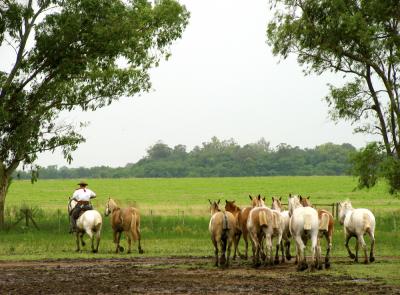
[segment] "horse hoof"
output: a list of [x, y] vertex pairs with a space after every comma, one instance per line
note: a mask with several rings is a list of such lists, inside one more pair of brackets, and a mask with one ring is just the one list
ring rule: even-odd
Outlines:
[[368, 264], [369, 263], [368, 259], [366, 260], [364, 260], [364, 264]]
[[349, 256], [351, 259], [355, 259], [357, 257], [353, 254], [349, 254]]
[[129, 250], [128, 249], [127, 254], [130, 254], [132, 252]]
[[92, 253], [97, 253], [99, 251], [97, 250], [92, 250]]
[[330, 266], [330, 262], [325, 262], [325, 268], [328, 269], [329, 269], [331, 265]]
[[124, 248], [121, 246], [119, 246], [119, 250], [120, 252], [124, 252]]
[[280, 263], [279, 259], [275, 259], [274, 262], [275, 265], [278, 265]]
[[370, 257], [369, 261], [371, 262], [371, 263], [375, 261], [375, 258], [374, 257]]
[[139, 250], [139, 254], [143, 254], [144, 252], [144, 250], [140, 249]]
[[292, 256], [291, 255], [287, 255], [286, 258], [287, 260], [291, 260]]

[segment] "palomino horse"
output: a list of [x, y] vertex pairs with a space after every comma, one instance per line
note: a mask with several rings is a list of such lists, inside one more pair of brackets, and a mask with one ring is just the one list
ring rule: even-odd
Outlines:
[[[211, 239], [215, 249], [215, 266], [221, 265], [222, 266], [229, 266], [230, 252], [236, 229], [236, 222], [235, 218], [232, 213], [228, 212], [222, 212], [219, 207], [220, 200], [212, 202], [209, 199], [210, 206], [210, 210], [211, 218], [209, 224], [209, 230], [211, 235]], [[219, 247], [221, 252], [221, 256], [219, 260], [219, 257], [218, 259]], [[226, 258], [224, 257], [226, 252]]]
[[307, 240], [311, 239], [311, 245], [312, 261], [311, 268], [317, 267], [319, 269], [323, 268], [320, 261], [320, 248], [318, 244], [319, 221], [317, 211], [311, 207], [303, 207], [300, 203], [298, 196], [293, 196], [289, 195], [288, 204], [290, 218], [289, 229], [296, 243], [296, 260], [298, 263], [297, 270], [304, 270], [308, 268], [306, 260], [305, 251]]
[[[333, 236], [334, 226], [334, 219], [332, 215], [329, 211], [322, 209], [317, 209], [319, 221], [319, 238], [323, 236], [324, 236], [327, 242], [327, 247], [325, 259], [325, 268], [329, 268], [330, 266], [330, 251], [332, 247]], [[300, 203], [301, 203], [303, 207], [313, 207], [309, 199], [310, 197], [305, 198], [300, 196]]]
[[[350, 258], [355, 259], [356, 262], [358, 262], [358, 250], [360, 245], [364, 251], [364, 257], [365, 255], [364, 263], [368, 263], [367, 247], [363, 236], [367, 233], [370, 237], [371, 245], [369, 261], [371, 262], [375, 261], [374, 254], [374, 250], [375, 240], [374, 236], [375, 224], [375, 218], [373, 214], [370, 210], [361, 208], [355, 209], [352, 206], [350, 201], [345, 201], [339, 204], [339, 217], [340, 223], [344, 225], [344, 229], [346, 240], [345, 245], [349, 254]], [[348, 245], [349, 241], [351, 237], [356, 237], [357, 240], [355, 249], [357, 250], [355, 256], [351, 251]]]
[[[225, 210], [232, 213], [236, 220], [237, 226], [237, 230], [235, 234], [234, 245], [234, 250], [233, 261], [236, 257], [236, 251], [240, 257], [246, 259], [248, 258], [248, 238], [247, 221], [250, 211], [253, 207], [246, 207], [242, 209], [235, 204], [235, 201], [226, 201]], [[245, 250], [244, 255], [241, 255], [239, 251], [238, 245], [241, 235], [243, 235], [243, 239], [245, 243]]]
[[[251, 237], [253, 253], [253, 262], [256, 267], [260, 264], [259, 258], [261, 253], [261, 255], [265, 254], [266, 258], [265, 263], [267, 265], [273, 265], [272, 237], [278, 237], [277, 248], [281, 242], [282, 236], [283, 221], [279, 212], [275, 212], [265, 206], [264, 200], [259, 195], [254, 202], [252, 203], [258, 205], [250, 211], [247, 223], [247, 228]], [[266, 250], [265, 252], [262, 245], [262, 239], [265, 238]], [[275, 256], [275, 263], [279, 263], [279, 257]]]
[[[87, 210], [82, 213], [79, 217], [76, 222], [76, 243], [77, 247], [76, 252], [80, 251], [80, 244], [85, 247], [85, 243], [83, 239], [83, 236], [86, 231], [91, 240], [91, 248], [93, 253], [97, 253], [100, 241], [100, 237], [102, 226], [102, 218], [99, 212], [95, 210]], [[68, 214], [72, 211], [77, 204], [77, 203], [74, 199], [70, 199], [68, 203]], [[94, 239], [96, 239], [96, 246], [94, 246]]]
[[116, 253], [124, 251], [124, 248], [120, 246], [120, 240], [122, 232], [125, 232], [128, 242], [128, 252], [126, 253], [131, 253], [131, 241], [138, 241], [138, 251], [140, 254], [144, 253], [141, 247], [140, 220], [140, 215], [138, 209], [131, 207], [123, 208], [119, 208], [115, 201], [109, 197], [105, 210], [105, 216], [111, 215], [111, 223], [113, 231], [113, 238], [116, 245]]
[[286, 257], [287, 260], [291, 260], [292, 257], [290, 253], [290, 242], [291, 234], [289, 228], [289, 223], [290, 219], [289, 215], [289, 211], [286, 210], [282, 211], [283, 207], [281, 201], [281, 196], [279, 199], [274, 197], [272, 197], [272, 202], [271, 209], [281, 213], [279, 214], [281, 214], [283, 221], [283, 227], [282, 240], [284, 240], [284, 247], [283, 245], [283, 241], [282, 241], [280, 246], [282, 250], [282, 262], [285, 262], [284, 258], [283, 251], [285, 251]]

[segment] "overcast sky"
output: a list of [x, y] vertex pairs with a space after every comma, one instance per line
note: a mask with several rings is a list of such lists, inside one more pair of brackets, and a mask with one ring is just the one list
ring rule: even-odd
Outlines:
[[[285, 61], [273, 56], [266, 42], [266, 25], [272, 14], [267, 0], [180, 0], [191, 13], [190, 22], [182, 38], [171, 47], [172, 57], [152, 71], [153, 90], [140, 96], [123, 99], [95, 112], [66, 114], [64, 118], [69, 121], [87, 121], [91, 124], [81, 131], [86, 140], [73, 155], [72, 167], [106, 165], [116, 167], [135, 162], [146, 155], [146, 149], [160, 140], [172, 147], [178, 144], [185, 144], [189, 150], [214, 136], [222, 140], [233, 138], [240, 145], [256, 142], [263, 136], [274, 147], [282, 142], [303, 148], [316, 146], [327, 142], [352, 144], [360, 148], [370, 139], [365, 136], [352, 134], [353, 129], [348, 123], [335, 124], [329, 120], [327, 103], [322, 99], [328, 92], [327, 83], [340, 84], [341, 76], [326, 75], [305, 77], [294, 56]], [[67, 165], [59, 150], [53, 154], [47, 153], [40, 156], [38, 163], [43, 166], [52, 165]]]

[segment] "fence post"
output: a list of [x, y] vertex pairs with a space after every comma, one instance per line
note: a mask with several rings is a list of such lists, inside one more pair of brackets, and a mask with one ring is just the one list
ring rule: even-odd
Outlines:
[[336, 220], [339, 220], [339, 203], [336, 203]]

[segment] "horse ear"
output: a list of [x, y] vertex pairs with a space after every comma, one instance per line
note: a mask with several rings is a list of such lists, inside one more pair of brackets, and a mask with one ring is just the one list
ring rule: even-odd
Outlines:
[[265, 197], [261, 199], [264, 201], [265, 202], [266, 197], [265, 199]]
[[308, 196], [307, 199], [310, 199], [310, 196]]
[[301, 195], [299, 195], [300, 202], [301, 200], [302, 202], [302, 198], [303, 199]]
[[249, 199], [252, 200], [253, 200], [252, 196], [250, 195], [249, 194]]
[[281, 198], [280, 196], [279, 201], [281, 201], [282, 197]]
[[292, 196], [290, 192], [289, 194], [289, 198], [293, 197]]
[[211, 206], [212, 204], [212, 203], [210, 199], [208, 199], [208, 200], [210, 204]]
[[220, 200], [220, 198], [217, 203], [219, 206]]
[[272, 197], [272, 201], [273, 203], [275, 199], [273, 198], [275, 197]]

